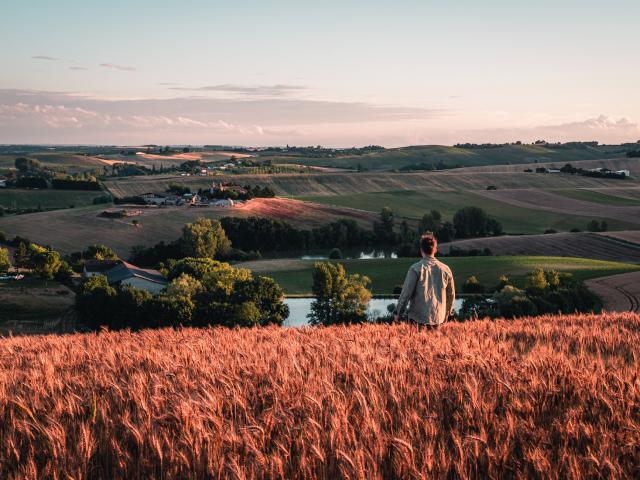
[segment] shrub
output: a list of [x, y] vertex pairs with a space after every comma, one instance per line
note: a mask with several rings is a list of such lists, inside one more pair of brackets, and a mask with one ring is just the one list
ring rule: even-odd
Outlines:
[[474, 276], [470, 276], [464, 283], [462, 288], [462, 292], [468, 294], [481, 294], [485, 292], [485, 288], [483, 284], [480, 283], [478, 279]]
[[11, 262], [9, 256], [9, 250], [5, 248], [0, 248], [0, 273], [4, 273], [8, 271], [11, 267]]

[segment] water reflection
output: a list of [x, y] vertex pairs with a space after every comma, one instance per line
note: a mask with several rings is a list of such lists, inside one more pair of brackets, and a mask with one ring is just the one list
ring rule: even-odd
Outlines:
[[[350, 253], [346, 252], [342, 259], [358, 259], [362, 260], [373, 259], [379, 259], [388, 258], [397, 259], [398, 257], [397, 252], [386, 252], [382, 250], [372, 250], [374, 251], [367, 252], [363, 251]], [[304, 255], [299, 258], [305, 260], [329, 260], [329, 255], [324, 255], [317, 254], [315, 255]]]
[[[311, 303], [315, 299], [308, 297], [303, 298], [285, 298], [285, 304], [289, 305], [290, 313], [288, 319], [284, 322], [283, 326], [288, 327], [300, 327], [309, 325], [307, 316], [310, 312]], [[397, 299], [393, 298], [374, 298], [370, 301], [367, 313], [368, 317], [372, 320], [381, 316], [387, 315], [388, 311], [387, 307], [392, 304], [396, 303]], [[462, 299], [456, 299], [454, 308], [457, 312], [462, 304]]]

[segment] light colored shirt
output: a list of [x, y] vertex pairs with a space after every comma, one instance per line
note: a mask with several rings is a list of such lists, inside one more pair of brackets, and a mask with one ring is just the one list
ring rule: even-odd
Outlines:
[[429, 325], [438, 325], [445, 322], [451, 312], [455, 298], [455, 289], [453, 276], [449, 267], [433, 257], [424, 257], [422, 260], [411, 266], [407, 274], [397, 305], [396, 313], [401, 316], [409, 305], [408, 314], [409, 319], [418, 323]]

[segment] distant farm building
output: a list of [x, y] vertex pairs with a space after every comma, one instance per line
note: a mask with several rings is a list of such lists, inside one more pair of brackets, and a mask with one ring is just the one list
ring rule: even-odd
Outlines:
[[234, 207], [236, 203], [234, 200], [230, 199], [220, 199], [208, 204], [215, 207]]
[[180, 205], [183, 201], [179, 196], [172, 194], [166, 194], [147, 193], [137, 196], [142, 200], [148, 205]]

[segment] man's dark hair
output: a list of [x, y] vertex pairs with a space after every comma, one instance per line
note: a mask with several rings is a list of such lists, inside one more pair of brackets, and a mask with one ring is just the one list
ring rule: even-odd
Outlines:
[[437, 244], [437, 240], [432, 232], [426, 232], [421, 236], [420, 241], [420, 247], [423, 252], [427, 253], [431, 253], [434, 249]]

